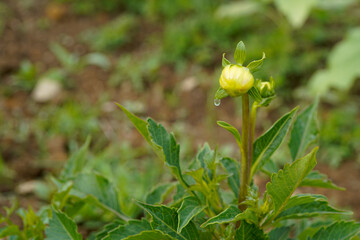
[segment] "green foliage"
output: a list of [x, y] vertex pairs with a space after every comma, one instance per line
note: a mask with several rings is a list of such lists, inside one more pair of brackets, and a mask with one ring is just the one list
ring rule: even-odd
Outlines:
[[332, 111], [325, 117], [325, 121], [322, 123], [320, 137], [320, 145], [324, 148], [323, 153], [320, 160], [329, 164], [334, 167], [339, 166], [341, 162], [347, 159], [354, 157], [360, 162], [360, 129], [359, 120], [357, 119], [358, 113], [358, 109], [356, 104], [348, 104], [348, 105], [338, 109]]
[[360, 28], [354, 28], [349, 31], [344, 40], [337, 44], [331, 52], [329, 56], [327, 61], [328, 65], [326, 69], [320, 70], [315, 73], [310, 80], [309, 85], [310, 90], [314, 93], [323, 95], [327, 93], [331, 88], [334, 88], [343, 91], [349, 91], [353, 85], [356, 78], [360, 76], [360, 71], [358, 67], [360, 60], [359, 53], [360, 55], [360, 48], [358, 43], [360, 40]]
[[316, 115], [318, 102], [315, 102], [302, 112], [297, 119], [294, 124], [293, 128], [291, 132], [291, 139], [289, 143], [290, 152], [293, 160], [295, 160], [301, 155], [302, 155], [307, 148], [316, 141], [319, 132], [317, 124], [317, 120]]
[[252, 175], [263, 165], [265, 161], [271, 157], [271, 156], [280, 145], [284, 139], [291, 125], [292, 120], [298, 108], [295, 108], [280, 119], [264, 134], [255, 141], [254, 146], [254, 152], [253, 165], [251, 171]]
[[53, 209], [52, 212], [52, 217], [49, 223], [49, 227], [46, 229], [45, 233], [47, 237], [46, 239], [49, 240], [61, 239], [68, 240], [80, 240], [82, 239], [81, 235], [77, 232], [77, 227], [75, 223], [67, 216], [63, 213], [59, 211], [57, 211]]
[[20, 64], [19, 68], [17, 72], [14, 76], [14, 85], [19, 88], [28, 91], [32, 90], [36, 84], [37, 80], [37, 69], [36, 65], [32, 63], [28, 60], [23, 60]]
[[113, 20], [102, 28], [98, 30], [89, 30], [83, 34], [83, 39], [90, 44], [91, 48], [97, 51], [107, 51], [115, 49], [120, 47], [130, 42], [133, 31], [137, 26], [138, 24], [137, 20], [134, 16], [130, 15], [121, 15], [121, 16]]
[[[27, 213], [21, 213], [24, 229], [20, 228], [11, 222], [9, 217], [15, 210], [9, 209], [6, 216], [0, 219], [6, 226], [0, 230], [0, 236], [19, 236], [19, 239], [43, 239], [42, 234], [46, 225], [45, 232], [47, 239], [83, 239], [77, 229], [77, 225], [82, 226], [92, 222], [98, 229], [91, 237], [96, 240], [129, 239], [178, 239], [182, 240], [213, 239], [286, 239], [293, 237], [308, 239], [349, 239], [360, 233], [359, 224], [354, 222], [345, 222], [342, 218], [350, 213], [331, 207], [325, 196], [310, 194], [295, 194], [298, 186], [311, 186], [341, 189], [332, 183], [325, 175], [313, 170], [317, 162], [316, 158], [317, 146], [304, 156], [318, 137], [316, 121], [317, 102], [311, 105], [296, 118], [297, 107], [285, 114], [255, 141], [255, 120], [257, 111], [269, 105], [275, 95], [265, 96], [260, 88], [261, 84], [253, 87], [250, 92], [243, 95], [243, 118], [242, 131], [237, 130], [233, 125], [219, 120], [218, 125], [231, 133], [238, 145], [241, 153], [240, 161], [221, 155], [217, 149], [213, 150], [208, 144], [204, 144], [190, 163], [186, 162], [180, 153], [180, 146], [173, 133], [168, 132], [163, 125], [150, 118], [142, 120], [121, 105], [119, 107], [150, 146], [164, 165], [170, 169], [171, 176], [159, 176], [163, 165], [156, 165], [153, 156], [150, 161], [142, 158], [144, 148], [140, 147], [140, 152], [130, 150], [129, 145], [121, 144], [114, 149], [110, 148], [99, 154], [91, 154], [89, 150], [90, 138], [73, 154], [58, 177], [51, 177], [55, 189], [51, 201], [53, 207], [45, 209], [41, 218], [30, 209]], [[271, 158], [286, 137], [294, 122], [288, 145], [291, 155], [283, 168], [279, 170]], [[54, 124], [60, 131], [69, 136], [78, 129], [84, 128], [88, 123], [86, 114], [78, 111], [81, 121], [70, 127], [58, 127], [62, 124]], [[271, 173], [271, 180], [266, 185], [266, 191], [262, 193], [254, 181], [254, 176], [261, 171]], [[59, 56], [60, 61], [69, 69], [79, 61], [74, 57], [68, 57], [66, 51], [57, 45], [54, 50]], [[238, 64], [243, 64], [245, 60], [245, 46], [241, 41], [237, 46], [234, 57]], [[250, 62], [248, 67], [254, 72], [260, 69], [265, 56], [260, 60]], [[58, 110], [55, 114], [54, 123], [68, 123], [63, 119], [67, 114]], [[299, 227], [301, 220], [311, 218], [314, 224], [305, 224]], [[187, 9], [184, 5], [179, 11], [198, 12], [197, 7]], [[216, 96], [217, 101], [226, 95], [220, 89]], [[167, 15], [163, 13], [160, 17], [176, 17], [178, 13], [174, 12]], [[188, 26], [196, 33], [200, 25]], [[334, 222], [329, 225], [329, 221], [318, 221], [325, 218]], [[230, 62], [223, 58], [224, 66]], [[215, 11], [211, 5], [207, 11]], [[132, 172], [129, 168], [142, 170]], [[249, 94], [253, 99], [250, 106]]]

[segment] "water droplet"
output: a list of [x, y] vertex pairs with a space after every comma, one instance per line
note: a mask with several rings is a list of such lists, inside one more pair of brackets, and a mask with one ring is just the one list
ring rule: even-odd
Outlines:
[[214, 104], [215, 106], [219, 106], [221, 102], [221, 100], [219, 99], [214, 99]]

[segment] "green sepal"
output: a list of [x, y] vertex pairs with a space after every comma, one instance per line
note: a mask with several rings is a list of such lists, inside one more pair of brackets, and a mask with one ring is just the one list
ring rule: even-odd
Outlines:
[[222, 58], [222, 66], [223, 68], [226, 67], [226, 66], [231, 64], [231, 63], [227, 58], [226, 60], [225, 53], [223, 53]]
[[263, 99], [260, 94], [260, 93], [256, 87], [252, 87], [248, 92], [249, 95], [255, 102], [260, 103], [261, 103]]
[[246, 51], [245, 44], [241, 41], [237, 44], [236, 49], [234, 53], [234, 57], [235, 61], [240, 65], [244, 65], [243, 64], [246, 59]]
[[260, 69], [262, 66], [264, 60], [266, 57], [264, 52], [263, 55], [261, 59], [257, 60], [255, 60], [251, 62], [247, 65], [247, 68], [253, 73], [259, 70], [260, 70]]
[[216, 100], [220, 100], [229, 96], [229, 95], [223, 88], [219, 87], [215, 94], [214, 99]]

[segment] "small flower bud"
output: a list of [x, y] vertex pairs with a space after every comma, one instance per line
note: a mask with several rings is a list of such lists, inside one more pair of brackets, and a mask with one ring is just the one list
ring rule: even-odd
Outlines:
[[248, 68], [237, 65], [232, 65], [232, 64], [225, 67], [224, 67], [219, 80], [221, 88], [222, 88], [232, 97], [236, 97], [248, 92], [248, 90], [252, 88], [254, 84], [254, 78], [252, 74], [250, 72]]
[[274, 85], [274, 81], [273, 78], [270, 78], [270, 81], [268, 82], [257, 81], [256, 83], [256, 87], [257, 87], [262, 98], [267, 98], [271, 97], [275, 95]]

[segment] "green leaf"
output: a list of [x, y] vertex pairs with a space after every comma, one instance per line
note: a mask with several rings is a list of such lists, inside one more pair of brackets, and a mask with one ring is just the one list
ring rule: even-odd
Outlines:
[[148, 129], [148, 123], [145, 121], [136, 116], [130, 112], [124, 107], [121, 105], [117, 103], [116, 103], [120, 108], [126, 115], [133, 124], [138, 131], [145, 139], [151, 146], [152, 144]]
[[204, 228], [210, 225], [215, 224], [219, 224], [232, 222], [237, 215], [242, 213], [241, 212], [236, 206], [230, 206], [222, 212], [220, 213], [216, 216], [209, 219], [200, 226], [203, 228]]
[[126, 238], [123, 239], [125, 240], [173, 240], [176, 238], [173, 238], [170, 236], [158, 230], [153, 230], [149, 231], [144, 231], [136, 235], [130, 236]]
[[154, 188], [147, 194], [145, 202], [149, 204], [158, 204], [163, 203], [163, 202], [168, 195], [176, 186], [174, 183], [166, 183], [157, 186]]
[[266, 57], [264, 52], [263, 55], [261, 59], [257, 60], [255, 60], [251, 62], [247, 65], [247, 68], [253, 73], [259, 71], [262, 66], [264, 60]]
[[252, 99], [256, 102], [261, 103], [263, 99], [260, 94], [259, 90], [255, 87], [252, 87], [248, 92], [249, 96], [253, 98]]
[[112, 212], [122, 219], [127, 220], [127, 216], [124, 216], [120, 208], [120, 202], [119, 204], [118, 194], [116, 189], [107, 179], [100, 175], [92, 173], [93, 174], [82, 174], [77, 177], [74, 181], [74, 189], [81, 193], [94, 199], [103, 207], [108, 210]]
[[239, 175], [240, 169], [239, 163], [235, 160], [230, 158], [222, 158], [220, 161], [223, 166], [226, 170], [229, 175], [230, 173], [230, 176], [228, 178], [228, 184], [235, 196], [235, 198], [238, 198], [239, 195], [240, 181]]
[[228, 97], [229, 95], [223, 88], [219, 87], [215, 94], [215, 95], [214, 99], [217, 100], [218, 100]]
[[151, 231], [152, 229], [151, 225], [150, 224], [147, 220], [143, 219], [141, 220], [131, 220], [125, 225], [118, 226], [117, 228], [112, 231], [108, 233], [108, 235], [104, 238], [101, 240], [116, 240], [125, 239], [130, 236], [133, 236], [139, 234], [144, 231]]
[[74, 178], [77, 174], [81, 172], [84, 167], [86, 160], [86, 155], [91, 141], [91, 137], [87, 137], [86, 141], [81, 147], [78, 151], [71, 155], [69, 160], [64, 167], [64, 168], [60, 175], [60, 179], [65, 181]]
[[102, 240], [106, 238], [104, 237], [107, 237], [109, 233], [113, 231], [120, 226], [124, 224], [124, 222], [122, 220], [116, 219], [114, 221], [104, 226], [102, 230], [98, 232], [95, 236], [95, 240]]
[[233, 126], [228, 123], [227, 123], [223, 121], [217, 121], [217, 124], [221, 127], [227, 130], [228, 131], [234, 136], [237, 143], [240, 148], [241, 145], [241, 136], [237, 129]]
[[294, 28], [298, 28], [302, 26], [306, 20], [312, 8], [316, 6], [319, 1], [320, 0], [304, 0], [300, 1], [296, 0], [274, 0], [275, 4], [279, 11], [283, 13]]
[[178, 222], [178, 215], [175, 209], [164, 206], [159, 206], [151, 205], [139, 202], [138, 201], [138, 205], [145, 210], [152, 216], [152, 220], [151, 224], [153, 228], [161, 231], [167, 234], [176, 239], [183, 240], [192, 239], [196, 240], [199, 239], [199, 234], [197, 230], [195, 225], [191, 222], [185, 227], [183, 229], [180, 234], [177, 232]]
[[284, 209], [275, 219], [276, 220], [292, 219], [307, 218], [313, 217], [321, 215], [322, 216], [326, 215], [351, 214], [351, 212], [346, 212], [335, 209], [329, 206], [327, 200], [324, 196], [320, 195], [298, 195], [290, 198]]
[[269, 234], [269, 240], [288, 240], [289, 235], [291, 228], [292, 227], [280, 227], [272, 230]]
[[287, 164], [285, 165], [283, 170], [279, 170], [278, 174], [273, 174], [271, 177], [271, 182], [267, 183], [266, 188], [268, 194], [272, 200], [274, 205], [274, 209], [273, 218], [277, 216], [284, 208], [295, 190], [300, 184], [302, 181], [316, 165], [316, 153], [319, 148], [314, 148], [308, 155], [295, 161], [291, 165]]
[[236, 231], [235, 237], [234, 240], [268, 240], [269, 238], [265, 233], [254, 224], [250, 224], [245, 221], [242, 221], [240, 226]]
[[304, 186], [317, 187], [333, 189], [340, 190], [344, 191], [346, 189], [336, 185], [330, 180], [328, 179], [326, 175], [321, 173], [318, 171], [311, 171], [301, 183], [300, 186]]
[[237, 45], [234, 55], [234, 58], [237, 63], [241, 65], [243, 64], [246, 58], [246, 50], [245, 45], [241, 40]]
[[206, 206], [201, 205], [201, 203], [194, 197], [190, 196], [185, 198], [180, 207], [177, 211], [178, 213], [178, 223], [177, 232], [180, 233], [184, 227], [186, 227], [189, 222], [196, 216], [204, 210]]
[[226, 60], [225, 53], [223, 53], [222, 58], [222, 66], [223, 68], [226, 67], [226, 66], [231, 64], [231, 63], [227, 58]]
[[271, 156], [280, 145], [285, 137], [291, 125], [292, 120], [298, 108], [296, 107], [291, 111], [278, 120], [269, 130], [257, 139], [254, 144], [253, 160], [253, 164], [251, 168], [251, 176], [253, 176], [258, 169], [263, 165], [265, 161], [271, 157]]
[[317, 124], [317, 115], [316, 117], [317, 111], [318, 101], [316, 101], [307, 108], [299, 115], [294, 123], [293, 128], [291, 132], [291, 137], [289, 142], [289, 146], [291, 154], [293, 161], [300, 157], [306, 150], [309, 146], [315, 142], [318, 136], [319, 130]]
[[17, 236], [21, 234], [21, 232], [19, 228], [19, 226], [15, 225], [10, 225], [3, 228], [0, 228], [0, 237], [3, 238], [10, 236]]
[[46, 239], [47, 240], [56, 240], [60, 239], [65, 240], [81, 240], [82, 236], [77, 232], [77, 227], [75, 223], [68, 217], [63, 213], [54, 209], [52, 209], [52, 217], [49, 223], [49, 227], [45, 229]]
[[348, 222], [344, 221], [339, 221], [341, 222], [336, 222], [326, 227], [323, 227], [318, 231], [313, 236], [310, 240], [349, 240], [354, 236], [360, 233], [360, 223], [357, 223], [352, 221]]
[[173, 134], [169, 134], [161, 124], [157, 124], [154, 120], [148, 118], [148, 130], [153, 143], [160, 149], [162, 150], [164, 160], [166, 164], [172, 171], [175, 176], [182, 184], [187, 185], [184, 180], [182, 176], [179, 159], [180, 146], [176, 142], [175, 138]]

